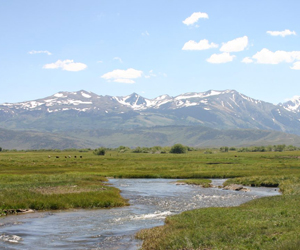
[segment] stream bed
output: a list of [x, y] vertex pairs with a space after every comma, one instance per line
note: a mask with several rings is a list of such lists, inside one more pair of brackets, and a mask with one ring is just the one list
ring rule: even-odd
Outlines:
[[[90, 249], [133, 250], [138, 249], [141, 245], [141, 241], [134, 238], [135, 233], [144, 228], [149, 228], [165, 224], [164, 220], [167, 216], [198, 208], [214, 207], [237, 206], [250, 200], [266, 196], [280, 195], [277, 188], [250, 188], [249, 192], [225, 190], [217, 188], [202, 188], [198, 186], [190, 185], [176, 185], [176, 180], [164, 179], [110, 179], [109, 181], [112, 185], [121, 190], [121, 193], [124, 198], [129, 199], [130, 206], [110, 209], [101, 209], [85, 210], [81, 209], [53, 212], [38, 212], [30, 214], [11, 216], [0, 218], [0, 249], [18, 250], [47, 249]], [[225, 180], [221, 179], [213, 180], [213, 185], [217, 186], [222, 184]]]

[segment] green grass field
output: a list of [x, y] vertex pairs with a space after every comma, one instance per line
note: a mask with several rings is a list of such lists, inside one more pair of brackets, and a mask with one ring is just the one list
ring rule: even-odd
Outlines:
[[208, 181], [198, 180], [205, 178], [232, 178], [227, 183], [241, 183], [245, 185], [279, 187], [283, 193], [283, 196], [258, 199], [238, 207], [228, 208], [208, 208], [191, 211], [167, 218], [165, 226], [152, 229], [143, 230], [138, 234], [139, 238], [144, 239], [143, 249], [300, 249], [299, 233], [300, 229], [300, 178], [300, 151], [272, 152], [235, 152], [206, 154], [202, 151], [192, 151], [185, 154], [151, 154], [108, 151], [105, 156], [96, 156], [91, 151], [85, 152], [69, 151], [55, 152], [0, 152], [0, 212], [4, 213], [10, 209], [26, 209], [30, 208], [40, 210], [78, 208], [96, 208], [122, 206], [127, 205], [127, 201], [121, 197], [119, 191], [106, 183], [107, 177], [128, 178], [170, 178], [191, 179], [186, 181], [192, 184], [209, 185]]

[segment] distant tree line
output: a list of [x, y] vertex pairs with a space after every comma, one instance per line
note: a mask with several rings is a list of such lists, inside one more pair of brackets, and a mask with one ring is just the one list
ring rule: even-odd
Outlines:
[[137, 146], [139, 147], [132, 148], [125, 146], [120, 146], [116, 148], [108, 148], [102, 147], [94, 149], [89, 148], [75, 149], [77, 148], [61, 149], [36, 149], [26, 150], [8, 149], [4, 149], [0, 146], [0, 152], [88, 152], [92, 151], [96, 155], [105, 155], [105, 152], [110, 151], [116, 151], [119, 153], [127, 153], [125, 152], [134, 153], [139, 153], [162, 154], [170, 153], [175, 154], [181, 154], [186, 153], [189, 151], [203, 151], [204, 154], [210, 154], [215, 153], [218, 151], [224, 153], [232, 151], [241, 152], [274, 152], [291, 151], [300, 150], [300, 148], [295, 146], [291, 145], [286, 146], [285, 144], [273, 145], [263, 146], [241, 147], [233, 147], [223, 146], [219, 148], [196, 148], [187, 146], [180, 144], [175, 144], [172, 146], [164, 146], [166, 147], [159, 146], [147, 147], [143, 147]]
[[292, 145], [287, 146], [284, 144], [279, 144], [281, 145], [276, 145], [262, 146], [246, 147], [240, 148], [239, 147], [238, 152], [277, 152], [290, 151], [294, 151], [300, 149]]
[[280, 144], [278, 145], [259, 146], [247, 147], [243, 147], [239, 148], [231, 147], [230, 148], [226, 146], [222, 147], [219, 148], [220, 152], [236, 151], [239, 152], [277, 152], [288, 151], [292, 151], [299, 150], [300, 148], [296, 147], [297, 146], [290, 145], [286, 146], [285, 144]]

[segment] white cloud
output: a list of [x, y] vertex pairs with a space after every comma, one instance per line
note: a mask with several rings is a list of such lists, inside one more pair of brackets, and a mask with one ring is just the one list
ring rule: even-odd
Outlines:
[[284, 37], [288, 35], [296, 35], [296, 32], [295, 31], [291, 31], [287, 29], [283, 30], [285, 31], [267, 31], [267, 34], [270, 34], [272, 36], [280, 36]]
[[296, 70], [300, 70], [300, 61], [298, 61], [294, 63], [292, 67], [289, 68]]
[[246, 57], [240, 62], [244, 63], [249, 64], [247, 63], [252, 63], [253, 61], [250, 57]]
[[251, 57], [257, 60], [256, 61], [256, 62], [262, 64], [277, 64], [283, 62], [291, 63], [297, 60], [300, 60], [300, 51], [293, 51], [289, 52], [285, 51], [277, 51], [273, 52], [265, 48], [263, 49]]
[[153, 73], [153, 70], [150, 70], [149, 73], [149, 75], [145, 75], [145, 78], [156, 77], [157, 75]]
[[242, 36], [244, 37], [237, 38], [233, 40], [229, 41], [226, 43], [224, 43], [220, 49], [220, 51], [225, 52], [237, 52], [242, 51], [247, 47], [248, 43], [248, 37], [246, 36]]
[[141, 34], [144, 36], [150, 36], [150, 33], [149, 35], [148, 31], [146, 31]]
[[183, 23], [187, 25], [192, 25], [197, 22], [200, 18], [208, 18], [208, 14], [206, 13], [196, 12], [195, 11], [192, 15], [184, 20]]
[[210, 43], [209, 45], [209, 41], [205, 39], [201, 40], [198, 43], [192, 40], [189, 41], [185, 43], [182, 49], [183, 50], [206, 50], [212, 48], [217, 48], [218, 46], [218, 45], [214, 43]]
[[97, 63], [103, 63], [103, 61], [97, 61]]
[[119, 57], [114, 57], [113, 60], [117, 60], [121, 63], [123, 63], [122, 59]]
[[138, 70], [131, 68], [130, 68], [126, 70], [119, 70], [121, 69], [114, 70], [105, 74], [100, 77], [108, 80], [112, 79], [115, 82], [125, 83], [129, 83], [131, 84], [136, 82], [133, 80], [132, 79], [140, 78], [142, 76], [143, 72], [143, 71]]
[[233, 55], [228, 54], [230, 53], [223, 53], [221, 54], [215, 54], [211, 55], [211, 57], [206, 60], [207, 62], [217, 64], [221, 63], [225, 63], [233, 61], [233, 60], [235, 56]]
[[55, 69], [62, 68], [63, 70], [70, 71], [79, 71], [83, 70], [87, 68], [87, 65], [82, 63], [74, 63], [74, 61], [68, 59], [63, 61], [59, 60], [54, 63], [44, 65], [43, 68], [46, 69]]
[[52, 53], [48, 51], [37, 51], [33, 50], [28, 52], [30, 54], [39, 54], [43, 53], [48, 55], [52, 55]]
[[128, 84], [132, 84], [136, 82], [130, 79], [115, 79], [114, 82], [124, 83]]

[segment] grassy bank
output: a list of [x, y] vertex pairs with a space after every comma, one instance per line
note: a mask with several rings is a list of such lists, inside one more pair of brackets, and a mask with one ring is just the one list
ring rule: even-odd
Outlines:
[[285, 195], [281, 197], [270, 197], [251, 201], [238, 207], [224, 208], [206, 208], [185, 212], [179, 215], [172, 216], [167, 218], [164, 226], [143, 230], [137, 234], [137, 237], [144, 240], [143, 249], [271, 249], [280, 249], [284, 250], [291, 249], [300, 249], [299, 231], [300, 227], [299, 223], [300, 219], [299, 207], [300, 201], [300, 195]]
[[[282, 161], [282, 159], [296, 159], [292, 156], [284, 155], [269, 156], [265, 155], [261, 158], [269, 160], [269, 164], [273, 165], [274, 169], [265, 174], [257, 175], [257, 173], [251, 172], [251, 176], [233, 178], [226, 181], [223, 185], [236, 184], [251, 186], [279, 187], [283, 195], [281, 196], [262, 198], [244, 204], [238, 207], [222, 208], [207, 208], [190, 211], [177, 215], [168, 217], [165, 221], [165, 226], [142, 230], [137, 234], [137, 238], [142, 239], [143, 243], [142, 249], [146, 250], [155, 249], [255, 249], [296, 250], [300, 249], [300, 241], [299, 237], [300, 225], [298, 222], [300, 221], [300, 161], [297, 160], [298, 165], [290, 165], [290, 169], [298, 169], [294, 174], [287, 173], [283, 174], [277, 174], [277, 166], [287, 166], [287, 162]], [[193, 183], [193, 180], [187, 180], [187, 183]], [[200, 179], [198, 183], [202, 183]]]
[[6, 174], [0, 175], [0, 212], [4, 214], [13, 212], [18, 209], [50, 210], [74, 208], [98, 208], [122, 206], [127, 204], [125, 200], [121, 197], [118, 189], [106, 185], [106, 178], [96, 175], [86, 175], [73, 173], [75, 174], [56, 174], [44, 175], [38, 174], [16, 175]]

